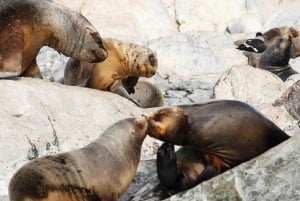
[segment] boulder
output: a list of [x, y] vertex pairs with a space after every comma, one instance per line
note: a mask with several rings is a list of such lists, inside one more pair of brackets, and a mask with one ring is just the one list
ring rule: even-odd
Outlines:
[[251, 105], [270, 119], [274, 122], [281, 128], [287, 131], [287, 132], [292, 131], [297, 127], [297, 121], [289, 113], [283, 105], [274, 106], [274, 104], [278, 98], [280, 98], [283, 93], [285, 89], [284, 84], [280, 78], [276, 75], [267, 71], [260, 69], [254, 68], [248, 65], [243, 65], [241, 66], [234, 66], [229, 70], [222, 76], [214, 87], [214, 99], [233, 99], [242, 101], [247, 103]]

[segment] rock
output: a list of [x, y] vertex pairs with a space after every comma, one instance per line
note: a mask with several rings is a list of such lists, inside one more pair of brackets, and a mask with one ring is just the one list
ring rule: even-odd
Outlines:
[[[298, 79], [298, 81], [294, 82], [292, 85], [287, 88], [280, 98], [276, 100], [275, 104], [277, 105], [281, 105], [283, 104], [292, 117], [293, 116], [296, 120], [300, 120], [300, 79]], [[298, 76], [300, 78], [299, 73]]]
[[219, 99], [234, 99], [242, 101], [248, 103], [266, 116], [274, 122], [281, 128], [287, 131], [287, 132], [293, 130], [296, 126], [297, 122], [295, 120], [286, 110], [283, 106], [278, 106], [274, 107], [275, 101], [283, 94], [284, 90], [284, 84], [279, 77], [269, 72], [246, 65], [242, 66], [234, 66], [221, 77], [214, 88], [214, 98]]
[[[176, 14], [177, 20], [180, 25], [180, 31], [183, 32], [195, 30], [208, 31], [224, 31], [227, 23], [231, 20], [240, 16], [245, 10], [245, 1], [239, 1], [229, 0], [221, 4], [218, 0], [205, 0], [201, 1], [195, 0], [191, 0], [187, 3], [186, 1], [182, 0], [175, 0], [175, 4]], [[230, 13], [230, 15], [227, 14]]]
[[272, 17], [271, 17], [267, 20], [263, 26], [263, 31], [266, 31], [270, 29], [275, 27], [286, 26], [300, 27], [300, 21], [299, 23], [300, 17], [300, 13], [297, 11], [300, 6], [300, 2], [294, 1], [295, 2], [286, 3], [283, 5], [273, 13], [272, 12]]
[[[0, 100], [1, 105], [0, 112], [2, 117], [0, 121], [1, 136], [0, 137], [0, 153], [2, 153], [0, 159], [0, 175], [0, 195], [7, 195], [7, 188], [9, 180], [13, 174], [19, 168], [26, 162], [40, 156], [67, 151], [84, 146], [96, 138], [109, 126], [121, 119], [129, 117], [140, 117], [142, 114], [147, 115], [150, 111], [139, 108], [126, 99], [113, 93], [90, 89], [63, 85], [44, 81], [39, 79], [22, 78], [17, 80], [0, 80], [1, 95]], [[161, 142], [152, 138], [147, 137], [143, 145], [142, 154], [141, 158], [147, 160], [155, 157], [157, 148]]]

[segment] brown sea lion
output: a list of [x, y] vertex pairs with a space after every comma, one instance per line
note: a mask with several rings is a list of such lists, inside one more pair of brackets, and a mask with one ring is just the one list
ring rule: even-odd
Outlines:
[[129, 118], [120, 121], [114, 124], [104, 131], [95, 141], [80, 149], [54, 155], [37, 158], [27, 163], [16, 172], [10, 181], [9, 186], [9, 195], [10, 201], [93, 201], [116, 201], [129, 185], [135, 175], [140, 158], [141, 147], [144, 139], [146, 136], [147, 122], [144, 117], [139, 119]]
[[167, 192], [164, 194], [173, 194], [193, 187], [200, 183], [213, 177], [217, 175], [217, 173], [213, 166], [207, 163], [205, 159], [204, 154], [200, 151], [192, 147], [185, 146], [180, 148], [179, 150], [175, 152], [173, 144], [165, 142], [159, 148], [157, 154], [157, 174], [161, 184], [165, 187]]
[[129, 92], [123, 85], [128, 77], [136, 77], [135, 83], [137, 83], [138, 77], [151, 77], [156, 73], [157, 67], [157, 62], [156, 53], [146, 46], [121, 41], [116, 39], [104, 38], [103, 43], [105, 48], [108, 52], [108, 58], [103, 62], [93, 64], [76, 60], [71, 58], [67, 63], [64, 76], [64, 84], [70, 85], [83, 86], [90, 88], [114, 92], [130, 100], [138, 105], [140, 105], [129, 96]]
[[295, 74], [299, 73], [293, 69], [289, 64], [289, 61], [293, 54], [294, 56], [294, 49], [292, 43], [292, 38], [290, 35], [286, 38], [277, 38], [275, 42], [266, 49], [262, 54], [259, 60], [259, 68], [269, 71], [275, 74], [281, 78], [284, 82], [289, 76]]
[[204, 154], [207, 161], [220, 173], [241, 163], [251, 159], [259, 155], [289, 138], [289, 136], [272, 122], [249, 105], [240, 101], [230, 100], [218, 100], [199, 104], [183, 105], [167, 107], [154, 112], [148, 119], [148, 134], [155, 138], [178, 145], [185, 146], [190, 146], [198, 149]]
[[67, 56], [75, 58], [79, 60], [90, 62], [98, 62], [102, 61], [107, 57], [107, 53], [103, 46], [100, 35], [88, 20], [84, 16], [50, 0], [0, 0], [0, 78], [20, 76], [41, 77], [41, 74], [36, 62], [36, 57], [39, 51], [42, 46], [48, 46], [62, 53]]

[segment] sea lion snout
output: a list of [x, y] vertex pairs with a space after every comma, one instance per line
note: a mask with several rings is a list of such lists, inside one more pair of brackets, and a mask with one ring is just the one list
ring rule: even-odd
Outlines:
[[148, 119], [148, 128], [147, 133], [152, 137], [154, 137], [162, 140], [168, 142], [169, 140], [167, 139], [172, 138], [176, 135], [178, 141], [182, 141], [184, 139], [184, 135], [181, 135], [181, 131], [184, 127], [188, 127], [187, 117], [182, 109], [178, 107], [171, 107], [167, 108], [164, 108], [159, 110], [151, 115]]

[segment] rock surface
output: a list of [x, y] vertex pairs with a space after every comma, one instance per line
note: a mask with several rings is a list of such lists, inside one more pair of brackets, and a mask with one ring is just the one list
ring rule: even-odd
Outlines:
[[[163, 91], [167, 105], [200, 102], [215, 98], [225, 98], [241, 100], [251, 104], [288, 133], [296, 137], [247, 163], [241, 165], [183, 194], [173, 196], [170, 200], [247, 200], [299, 200], [299, 175], [297, 171], [299, 164], [299, 122], [289, 114], [284, 105], [273, 105], [286, 90], [300, 79], [299, 75], [293, 76], [284, 83], [271, 73], [256, 69], [247, 65], [247, 59], [241, 52], [236, 50], [233, 44], [234, 40], [252, 37], [258, 31], [265, 31], [273, 27], [285, 25], [299, 27], [300, 14], [297, 10], [300, 6], [300, 2], [292, 0], [243, 0], [239, 2], [232, 0], [222, 2], [215, 0], [188, 0], [159, 0], [155, 1], [133, 0], [113, 0], [109, 1], [87, 0], [55, 0], [85, 15], [95, 26], [103, 37], [110, 37], [147, 45], [158, 53], [159, 72], [149, 80]], [[33, 79], [0, 80], [1, 95], [0, 100], [2, 117], [0, 121], [1, 134], [0, 139], [0, 165], [0, 201], [7, 201], [7, 185], [12, 174], [29, 159], [39, 156], [78, 148], [85, 145], [94, 139], [108, 126], [120, 119], [149, 113], [154, 110], [136, 108], [132, 103], [111, 93], [76, 87], [65, 86]], [[148, 184], [157, 184], [155, 169], [155, 162], [146, 160], [155, 158], [156, 150], [160, 142], [147, 137], [143, 146], [141, 167], [129, 191], [122, 197], [121, 201], [136, 199], [145, 192], [150, 193], [152, 187]], [[45, 79], [56, 80], [61, 79], [67, 58], [45, 46], [41, 51], [37, 59]], [[290, 60], [291, 67], [300, 72], [300, 58]], [[147, 194], [148, 198], [153, 200], [153, 195]]]

